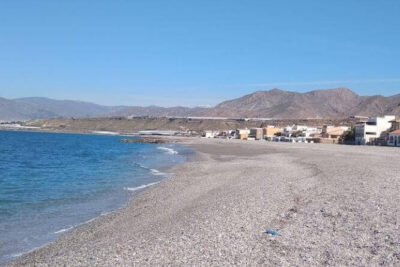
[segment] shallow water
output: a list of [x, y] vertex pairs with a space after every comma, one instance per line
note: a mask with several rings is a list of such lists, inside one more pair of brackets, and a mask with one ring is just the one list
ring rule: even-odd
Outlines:
[[179, 145], [166, 145], [119, 143], [121, 137], [115, 136], [14, 132], [0, 132], [0, 263], [11, 260], [28, 251], [54, 240], [59, 236], [75, 227], [92, 219], [123, 207], [134, 195], [148, 187], [153, 185], [170, 176], [164, 170], [177, 164], [183, 163], [192, 152], [188, 149]]

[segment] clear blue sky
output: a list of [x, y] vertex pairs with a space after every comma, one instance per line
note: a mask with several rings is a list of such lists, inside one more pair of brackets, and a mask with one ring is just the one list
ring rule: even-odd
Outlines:
[[143, 0], [43, 1], [1, 0], [0, 5], [0, 96], [10, 98], [29, 96], [43, 96], [60, 99], [79, 99], [103, 104], [144, 105], [154, 104], [166, 106], [179, 105], [213, 105], [221, 101], [259, 90], [266, 90], [276, 87], [281, 89], [302, 92], [323, 88], [347, 87], [363, 95], [379, 94], [388, 95], [400, 93], [400, 0], [370, 1], [366, 0], [306, 1], [239, 1], [229, 0], [195, 1]]

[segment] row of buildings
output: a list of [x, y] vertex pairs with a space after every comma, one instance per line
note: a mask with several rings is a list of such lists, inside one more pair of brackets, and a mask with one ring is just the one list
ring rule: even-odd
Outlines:
[[382, 117], [362, 118], [353, 127], [341, 126], [325, 125], [321, 127], [311, 127], [304, 125], [293, 125], [280, 128], [272, 125], [261, 128], [240, 129], [225, 131], [205, 131], [202, 137], [214, 138], [212, 137], [223, 138], [232, 138], [244, 140], [261, 140], [274, 141], [301, 142], [320, 143], [335, 144], [345, 140], [342, 138], [346, 133], [349, 137], [348, 143], [352, 143], [358, 145], [384, 145], [400, 147], [400, 121], [395, 116], [387, 115]]
[[400, 120], [396, 119], [396, 117], [391, 115], [387, 115], [382, 117], [377, 117], [367, 118], [358, 122], [355, 126], [355, 145], [382, 145], [395, 146], [400, 147]]
[[271, 125], [262, 128], [240, 129], [225, 131], [206, 131], [203, 133], [203, 137], [212, 138], [226, 138], [230, 139], [253, 140], [281, 141], [285, 142], [326, 143], [334, 144], [339, 142], [339, 138], [347, 131], [349, 130], [349, 127], [345, 127], [341, 126], [337, 127], [328, 125], [321, 127], [311, 127], [303, 125], [297, 125], [287, 126], [282, 128]]

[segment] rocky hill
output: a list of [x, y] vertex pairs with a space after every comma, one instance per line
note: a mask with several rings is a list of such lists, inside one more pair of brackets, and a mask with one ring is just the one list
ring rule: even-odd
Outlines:
[[376, 96], [371, 96], [367, 97], [358, 95], [346, 88], [338, 88], [340, 89], [319, 90], [303, 93], [289, 92], [276, 89], [268, 91], [260, 91], [235, 99], [223, 102], [204, 114], [210, 116], [233, 117], [257, 117], [282, 119], [319, 118], [343, 118], [355, 115], [370, 116], [388, 114], [395, 114], [400, 115], [400, 95], [390, 97]]
[[206, 117], [251, 118], [298, 119], [344, 118], [357, 115], [364, 116], [372, 116], [388, 114], [400, 115], [400, 94], [389, 97], [379, 96], [360, 96], [346, 88], [337, 88], [339, 89], [319, 90], [302, 93], [292, 92], [275, 89], [267, 91], [260, 91], [235, 99], [223, 102], [212, 108], [196, 107], [192, 108], [179, 106], [166, 108], [155, 106], [141, 107], [137, 106], [129, 107], [119, 106], [115, 107], [103, 106], [86, 102], [66, 100], [56, 100], [45, 98], [24, 98], [11, 100], [0, 98], [0, 121], [60, 118], [120, 117], [138, 117], [142, 116], [157, 117], [185, 117], [189, 116]]
[[92, 117], [107, 116], [112, 113], [125, 108], [126, 107], [109, 107], [81, 101], [63, 100], [57, 100], [39, 97], [33, 97], [29, 98], [9, 99], [0, 98], [0, 121], [13, 121], [18, 120], [22, 121], [38, 119], [61, 118], [69, 118], [74, 117], [81, 118]]
[[356, 115], [363, 116], [372, 116], [388, 114], [400, 115], [400, 94], [391, 97], [377, 96], [360, 96], [346, 88], [336, 88], [338, 89], [318, 90], [312, 91], [305, 93], [292, 92], [275, 89], [267, 91], [260, 91], [235, 99], [226, 101], [219, 104], [213, 108], [186, 108], [182, 107], [162, 108], [154, 106], [150, 107], [136, 107], [122, 110], [114, 114], [121, 116], [152, 116], [156, 117], [171, 116], [179, 116], [177, 117], [192, 116], [223, 117], [234, 118], [263, 118], [286, 119], [310, 119], [333, 118], [345, 118]]

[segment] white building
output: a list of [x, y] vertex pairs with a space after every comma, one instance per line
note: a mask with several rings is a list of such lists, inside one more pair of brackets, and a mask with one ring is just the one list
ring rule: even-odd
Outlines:
[[312, 134], [318, 133], [322, 132], [320, 130], [314, 127], [310, 127], [302, 125], [294, 125], [290, 126], [286, 126], [283, 131], [282, 134], [282, 136], [289, 137], [291, 137], [293, 133], [298, 132], [302, 132], [302, 136], [304, 137], [308, 137]]
[[383, 117], [373, 117], [364, 122], [360, 122], [356, 124], [355, 129], [355, 144], [360, 145], [371, 144], [381, 137], [382, 133], [389, 130], [392, 126], [391, 121], [395, 120], [395, 116], [387, 115]]
[[290, 137], [290, 136], [293, 131], [293, 126], [287, 126], [283, 128], [282, 136], [289, 137]]
[[307, 126], [303, 125], [293, 125], [292, 128], [293, 131], [305, 131], [309, 128]]
[[206, 131], [203, 133], [203, 137], [208, 138], [212, 138], [216, 137], [219, 133], [219, 131]]
[[302, 132], [304, 132], [304, 136], [307, 137], [311, 137], [309, 136], [313, 134], [317, 134], [321, 133], [321, 130], [317, 128], [313, 127], [308, 127]]

